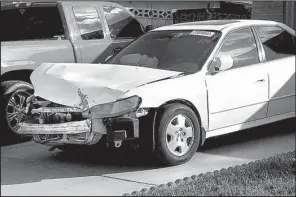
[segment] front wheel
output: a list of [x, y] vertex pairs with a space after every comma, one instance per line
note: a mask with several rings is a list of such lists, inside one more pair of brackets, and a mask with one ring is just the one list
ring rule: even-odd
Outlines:
[[180, 104], [171, 104], [164, 107], [163, 115], [160, 118], [159, 124], [156, 129], [156, 153], [162, 162], [170, 166], [174, 165], [178, 165], [186, 162], [190, 160], [198, 149], [200, 140], [200, 124], [198, 119], [192, 109], [184, 105]]
[[[22, 81], [6, 81], [2, 83], [1, 82], [2, 93], [4, 96], [4, 99], [2, 113], [2, 122], [1, 135], [3, 136], [1, 140], [1, 145], [4, 144], [12, 142], [19, 142], [26, 141], [30, 139], [30, 137], [21, 135], [17, 134], [18, 127], [19, 129], [18, 123], [26, 118], [25, 107], [26, 109], [26, 100], [33, 92], [33, 90], [28, 88], [31, 85], [27, 83]], [[13, 86], [19, 86], [14, 91], [8, 94], [4, 95], [5, 92], [8, 88], [12, 87]], [[25, 86], [21, 85], [25, 84]]]

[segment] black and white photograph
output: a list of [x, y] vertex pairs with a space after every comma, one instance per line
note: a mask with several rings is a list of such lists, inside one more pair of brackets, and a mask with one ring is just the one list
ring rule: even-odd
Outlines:
[[1, 104], [1, 196], [296, 196], [296, 127], [295, 120], [296, 14], [296, 1], [255, 1], [139, 0], [7, 0], [1, 1]]

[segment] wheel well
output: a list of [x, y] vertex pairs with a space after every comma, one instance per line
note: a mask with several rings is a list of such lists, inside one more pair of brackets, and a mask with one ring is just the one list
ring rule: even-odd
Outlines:
[[201, 121], [200, 115], [198, 111], [194, 105], [190, 102], [186, 100], [181, 99], [179, 100], [172, 100], [165, 103], [160, 106], [159, 109], [164, 107], [165, 106], [169, 104], [173, 104], [173, 103], [177, 104], [177, 103], [185, 105], [193, 110], [195, 114], [200, 122], [200, 124], [202, 124]]
[[34, 70], [25, 69], [27, 70], [21, 70], [11, 71], [7, 72], [2, 75], [1, 76], [1, 82], [7, 81], [10, 80], [21, 80], [26, 82], [31, 83], [30, 80], [30, 76], [33, 71]]

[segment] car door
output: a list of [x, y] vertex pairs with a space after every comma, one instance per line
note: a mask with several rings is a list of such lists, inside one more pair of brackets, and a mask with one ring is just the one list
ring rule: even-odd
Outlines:
[[293, 35], [284, 29], [280, 27], [274, 26], [259, 26], [255, 28], [257, 33], [260, 38], [264, 51], [264, 59], [266, 67], [268, 71], [270, 81], [268, 111], [267, 116], [270, 117], [291, 112], [295, 112], [295, 56], [296, 52], [295, 35]]
[[[222, 58], [232, 62], [232, 67], [226, 70], [206, 75], [206, 82], [208, 93], [209, 119], [209, 130], [213, 130], [244, 123], [266, 117], [268, 98], [268, 75], [266, 69], [260, 65], [260, 61], [262, 58], [259, 53], [256, 41], [251, 27], [239, 29], [233, 31], [228, 34], [223, 42], [221, 47], [216, 55], [216, 57]], [[214, 62], [210, 67], [214, 66]]]
[[102, 63], [105, 58], [109, 56], [109, 51], [110, 49], [111, 41], [107, 33], [106, 27], [104, 25], [103, 18], [100, 12], [99, 6], [87, 5], [81, 5], [77, 5], [71, 6], [74, 20], [71, 25], [76, 27], [76, 31], [78, 35], [76, 37], [73, 41], [74, 46], [77, 46], [80, 52], [81, 58], [82, 63]]
[[113, 4], [111, 5], [106, 4], [102, 6], [102, 10], [103, 16], [107, 25], [106, 26], [107, 35], [110, 37], [111, 43], [110, 50], [111, 48], [109, 55], [115, 54], [135, 39], [140, 36], [144, 34], [145, 32], [144, 26], [135, 18], [133, 14], [132, 14], [124, 8], [118, 5]]

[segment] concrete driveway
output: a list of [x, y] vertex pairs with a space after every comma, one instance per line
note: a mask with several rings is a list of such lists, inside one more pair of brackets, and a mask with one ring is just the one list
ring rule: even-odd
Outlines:
[[219, 137], [208, 139], [205, 144], [195, 155], [191, 161], [183, 165], [172, 167], [165, 167], [156, 163], [153, 157], [135, 152], [127, 151], [118, 149], [113, 151], [101, 152], [92, 150], [88, 152], [79, 151], [70, 155], [59, 151], [54, 155], [47, 151], [48, 147], [30, 142], [4, 147], [1, 148], [1, 195], [120, 195], [144, 188], [148, 188], [160, 184], [164, 184], [170, 181], [175, 181], [176, 179], [229, 167], [272, 156], [281, 153], [295, 150], [295, 127], [294, 120], [288, 120], [253, 129], [243, 131]]

